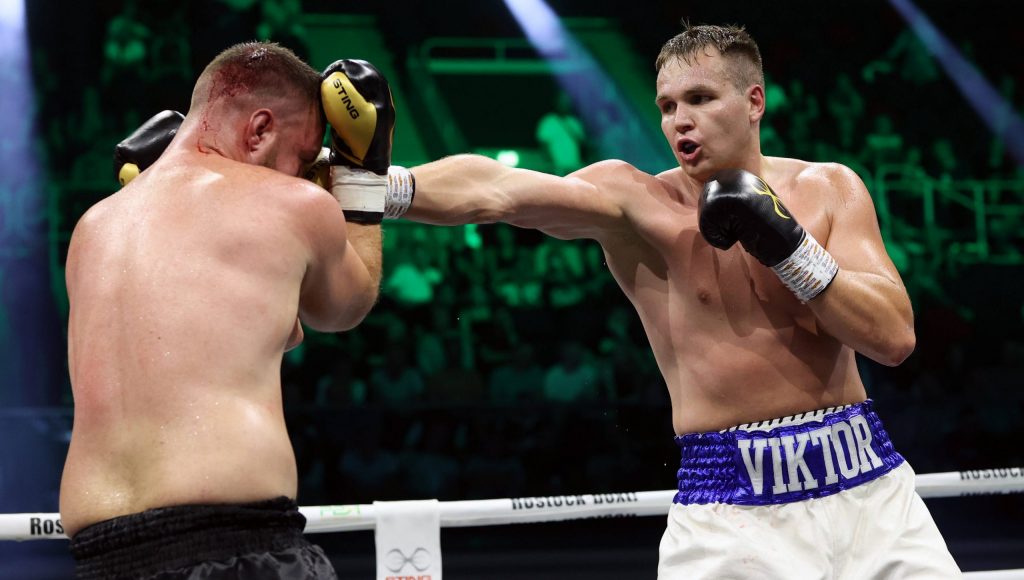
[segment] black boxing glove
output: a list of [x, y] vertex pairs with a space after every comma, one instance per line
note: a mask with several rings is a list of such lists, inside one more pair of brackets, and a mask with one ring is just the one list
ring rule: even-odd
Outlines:
[[380, 223], [383, 217], [398, 217], [407, 209], [412, 199], [413, 189], [412, 176], [408, 169], [390, 165], [395, 117], [395, 110], [390, 89], [386, 79], [371, 63], [362, 60], [344, 59], [335, 62], [325, 69], [321, 77], [321, 100], [330, 129], [331, 192], [339, 201], [348, 221], [372, 224]]
[[173, 139], [184, 118], [178, 111], [165, 110], [151, 117], [130, 135], [115, 146], [114, 155], [114, 168], [115, 176], [122, 186], [127, 185], [131, 180], [157, 160]]
[[698, 207], [700, 231], [706, 241], [717, 249], [728, 249], [738, 240], [747, 252], [776, 273], [787, 287], [805, 304], [826, 289], [837, 275], [838, 266], [834, 259], [792, 216], [775, 193], [760, 177], [738, 168], [718, 171], [704, 186]]

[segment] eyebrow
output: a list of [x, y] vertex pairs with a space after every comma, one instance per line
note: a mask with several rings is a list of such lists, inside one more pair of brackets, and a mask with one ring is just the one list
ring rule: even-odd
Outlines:
[[[709, 85], [701, 83], [688, 88], [682, 92], [682, 97], [684, 97], [699, 93], [718, 92], [717, 90]], [[668, 95], [663, 93], [658, 93], [655, 99], [655, 103], [658, 103], [664, 100], [672, 98]]]

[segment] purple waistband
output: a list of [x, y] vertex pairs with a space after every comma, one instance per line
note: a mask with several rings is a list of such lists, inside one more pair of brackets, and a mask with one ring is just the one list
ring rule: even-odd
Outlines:
[[674, 438], [682, 453], [678, 474], [678, 490], [673, 503], [690, 504], [724, 503], [742, 505], [765, 505], [786, 503], [831, 495], [876, 479], [903, 463], [903, 457], [895, 451], [870, 401], [868, 400], [810, 421], [761, 431], [745, 430], [688, 434]]

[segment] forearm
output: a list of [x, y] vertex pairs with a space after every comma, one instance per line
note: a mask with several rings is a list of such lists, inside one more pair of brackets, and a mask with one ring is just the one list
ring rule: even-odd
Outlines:
[[491, 223], [499, 221], [507, 205], [507, 197], [501, 189], [501, 184], [514, 170], [485, 156], [465, 154], [448, 157], [412, 169], [415, 180], [416, 190], [412, 205], [403, 217], [409, 220], [440, 225], [458, 225], [470, 223]]
[[347, 222], [347, 235], [349, 243], [367, 270], [368, 278], [365, 282], [367, 287], [368, 301], [371, 305], [376, 301], [380, 286], [382, 274], [382, 227], [378, 224], [372, 225]]
[[826, 332], [851, 348], [875, 361], [888, 366], [896, 366], [911, 354], [915, 345], [913, 314], [908, 296], [902, 285], [878, 274], [848, 271], [841, 269], [826, 290], [807, 303]]
[[756, 175], [740, 169], [722, 170], [705, 184], [700, 201], [699, 227], [704, 238], [713, 246], [726, 250], [737, 241], [760, 262], [772, 269], [786, 287], [803, 303], [811, 309], [826, 332], [848, 346], [880, 363], [892, 366], [900, 364], [913, 350], [915, 343], [911, 305], [898, 273], [885, 251], [869, 194], [857, 175], [847, 168], [835, 165], [808, 164], [807, 181], [797, 188], [822, 203], [819, 215], [830, 227], [819, 226], [818, 231], [827, 247], [803, 227], [766, 182]]
[[623, 162], [605, 162], [588, 166], [565, 178], [532, 170], [511, 168], [481, 155], [457, 155], [414, 168], [415, 192], [410, 208], [404, 215], [407, 219], [439, 225], [482, 224], [502, 222], [523, 228], [534, 229], [559, 239], [602, 238], [631, 231], [622, 206], [612, 192], [629, 191], [641, 186], [657, 187], [656, 180]]

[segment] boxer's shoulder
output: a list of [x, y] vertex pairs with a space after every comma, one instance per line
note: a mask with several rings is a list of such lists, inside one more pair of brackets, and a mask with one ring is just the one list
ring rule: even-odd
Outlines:
[[862, 181], [852, 169], [839, 163], [827, 162], [814, 162], [791, 158], [766, 157], [764, 179], [784, 203], [797, 215], [806, 219], [808, 209], [815, 211], [825, 211], [829, 216], [838, 208], [846, 204], [850, 197], [866, 191]]
[[600, 187], [621, 186], [629, 184], [636, 185], [643, 182], [652, 182], [656, 179], [625, 161], [614, 159], [597, 162], [582, 168], [568, 176], [589, 182]]
[[774, 188], [791, 191], [796, 190], [812, 190], [824, 194], [831, 193], [838, 188], [844, 188], [852, 184], [861, 183], [860, 179], [854, 170], [843, 164], [834, 162], [815, 162], [792, 158], [772, 157], [765, 157], [767, 169], [763, 178]]
[[580, 179], [594, 186], [594, 188], [624, 210], [626, 214], [630, 214], [650, 201], [674, 197], [676, 189], [670, 181], [643, 171], [627, 162], [619, 160], [607, 160], [592, 164], [573, 173], [569, 177]]

